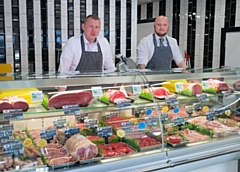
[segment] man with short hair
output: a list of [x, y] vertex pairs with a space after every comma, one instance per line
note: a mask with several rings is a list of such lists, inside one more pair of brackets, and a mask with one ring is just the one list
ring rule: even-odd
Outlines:
[[160, 16], [155, 19], [154, 28], [155, 32], [141, 39], [137, 49], [137, 65], [139, 69], [145, 69], [145, 68], [153, 70], [168, 69], [170, 69], [172, 60], [176, 62], [177, 66], [181, 68], [187, 68], [186, 64], [183, 58], [176, 40], [176, 39], [173, 38], [166, 35], [169, 29], [169, 25], [167, 17], [163, 16]]

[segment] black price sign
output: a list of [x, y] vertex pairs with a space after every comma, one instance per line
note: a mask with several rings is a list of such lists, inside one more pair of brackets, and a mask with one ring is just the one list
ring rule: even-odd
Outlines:
[[200, 102], [209, 101], [209, 99], [206, 94], [196, 94], [197, 97]]
[[54, 127], [56, 127], [58, 129], [62, 128], [66, 126], [66, 119], [53, 119], [53, 123]]
[[23, 114], [22, 109], [11, 109], [9, 110], [3, 110], [4, 120], [16, 120], [23, 119]]
[[118, 112], [107, 112], [105, 113], [106, 119], [108, 119], [114, 116], [118, 116]]
[[156, 126], [157, 124], [157, 117], [155, 116], [148, 116], [150, 117], [145, 117], [145, 121], [146, 125], [151, 126]]
[[22, 142], [18, 140], [6, 139], [2, 140], [1, 141], [1, 147], [3, 148], [4, 154], [9, 154], [18, 155], [23, 154], [24, 150], [24, 148]]
[[101, 127], [97, 128], [98, 136], [99, 137], [110, 137], [112, 134], [112, 126], [108, 126], [104, 127]]
[[65, 128], [65, 136], [67, 137], [71, 137], [73, 135], [81, 133], [80, 132], [80, 127], [76, 126], [76, 127]]
[[79, 115], [80, 114], [80, 110], [79, 105], [75, 104], [76, 105], [68, 105], [62, 106], [63, 110], [64, 110], [64, 114], [67, 115]]
[[199, 103], [194, 103], [193, 106], [196, 111], [200, 111], [202, 109], [202, 105]]
[[0, 121], [0, 126], [3, 125], [9, 124], [9, 120], [4, 120]]
[[185, 124], [185, 120], [184, 117], [180, 116], [175, 116], [174, 119], [174, 124], [177, 125], [184, 125]]
[[120, 100], [116, 102], [117, 106], [119, 109], [123, 109], [131, 107], [131, 105], [130, 100], [126, 99], [124, 100]]
[[161, 121], [168, 121], [169, 120], [168, 113], [161, 113]]
[[13, 124], [4, 124], [6, 125], [1, 125], [0, 127], [0, 131], [4, 131], [8, 132], [8, 136], [12, 136], [13, 134], [13, 129], [14, 131]]
[[121, 124], [122, 130], [127, 131], [133, 131], [134, 129], [134, 122], [122, 122]]
[[93, 128], [98, 127], [98, 120], [96, 119], [84, 119], [84, 124], [85, 128]]
[[4, 139], [9, 139], [9, 132], [6, 130], [0, 130], [0, 136], [1, 140]]
[[83, 120], [88, 118], [88, 113], [86, 112], [80, 112], [80, 114], [78, 115], [76, 115], [76, 120], [79, 121]]
[[206, 119], [209, 121], [213, 121], [215, 119], [215, 115], [214, 112], [206, 112]]
[[44, 139], [48, 141], [53, 140], [55, 137], [56, 139], [56, 128], [52, 128], [52, 129], [41, 130], [40, 133], [41, 140], [42, 139]]
[[171, 96], [167, 96], [165, 99], [167, 104], [172, 108], [173, 108], [177, 107], [179, 103], [178, 102], [176, 95], [169, 95]]
[[185, 106], [185, 107], [187, 114], [192, 115], [192, 114], [194, 111], [194, 107], [192, 106]]

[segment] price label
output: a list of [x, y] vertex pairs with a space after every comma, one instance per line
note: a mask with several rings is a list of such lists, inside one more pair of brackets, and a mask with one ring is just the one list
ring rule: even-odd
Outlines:
[[132, 86], [133, 92], [134, 95], [138, 95], [141, 94], [142, 90], [141, 86], [139, 85], [134, 85]]
[[180, 82], [176, 82], [175, 84], [175, 88], [176, 92], [179, 92], [183, 90], [183, 84]]
[[193, 106], [196, 111], [200, 111], [202, 109], [202, 105], [199, 103], [194, 103]]
[[81, 133], [80, 132], [80, 127], [78, 126], [74, 127], [65, 128], [65, 136], [69, 138], [73, 135]]
[[100, 87], [92, 87], [91, 90], [92, 88], [92, 93], [93, 97], [102, 97], [103, 95], [102, 88]]
[[96, 119], [84, 119], [84, 124], [85, 128], [93, 128], [98, 127], [98, 120]]
[[122, 122], [121, 124], [122, 130], [127, 131], [133, 131], [134, 129], [134, 122]]
[[42, 139], [44, 139], [48, 141], [49, 143], [49, 141], [54, 139], [55, 137], [56, 139], [56, 128], [52, 128], [52, 129], [41, 130], [40, 133], [41, 140]]
[[192, 114], [194, 111], [194, 107], [192, 106], [185, 106], [185, 107], [187, 114], [192, 115]]
[[233, 91], [232, 93], [229, 89], [228, 91], [222, 91], [223, 96], [225, 97], [229, 97], [233, 95]]
[[197, 97], [200, 102], [209, 101], [209, 99], [206, 94], [196, 94]]
[[88, 113], [86, 112], [81, 112], [80, 114], [75, 116], [77, 121], [80, 121], [88, 118]]
[[214, 112], [208, 112], [210, 111], [206, 112], [206, 119], [209, 121], [213, 121], [215, 119], [215, 115]]
[[80, 110], [79, 105], [75, 104], [76, 105], [70, 105], [62, 106], [63, 110], [64, 110], [64, 114], [67, 115], [79, 115], [80, 114]]
[[155, 116], [148, 116], [150, 117], [145, 117], [145, 121], [148, 126], [156, 126], [157, 124], [157, 117]]
[[178, 106], [178, 101], [176, 95], [169, 95], [171, 96], [167, 96], [165, 99], [168, 105], [172, 108], [174, 108]]
[[23, 154], [24, 150], [24, 148], [22, 142], [18, 140], [6, 139], [4, 140], [2, 140], [1, 143], [1, 147], [3, 148], [4, 154], [11, 154], [17, 156]]
[[126, 99], [122, 100], [120, 100], [116, 102], [118, 108], [121, 109], [130, 108], [131, 106], [130, 100]]
[[99, 137], [110, 137], [112, 134], [112, 126], [108, 126], [104, 127], [101, 127], [97, 128], [98, 136]]
[[0, 121], [0, 127], [2, 125], [9, 124], [9, 120], [4, 120]]
[[184, 117], [180, 116], [174, 116], [174, 124], [177, 125], [184, 125], [185, 124], [185, 120]]
[[9, 139], [9, 132], [6, 130], [0, 130], [0, 136], [1, 140], [4, 139]]
[[53, 119], [53, 123], [54, 127], [58, 129], [62, 128], [66, 126], [66, 119]]
[[118, 112], [106, 112], [105, 115], [106, 119], [110, 119], [112, 117], [116, 116], [117, 117], [118, 116]]
[[31, 97], [31, 101], [34, 102], [42, 102], [43, 96], [42, 95], [42, 91], [31, 91], [30, 93]]
[[168, 121], [169, 120], [168, 113], [161, 113], [161, 121]]
[[16, 120], [23, 119], [23, 114], [22, 109], [12, 109], [8, 110], [3, 110], [4, 119], [7, 120]]
[[209, 82], [207, 81], [202, 81], [202, 89], [208, 89], [209, 87]]

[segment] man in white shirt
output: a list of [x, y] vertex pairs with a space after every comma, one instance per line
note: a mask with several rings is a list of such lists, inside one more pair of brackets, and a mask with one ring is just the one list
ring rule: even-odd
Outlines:
[[[94, 15], [88, 15], [82, 25], [83, 35], [73, 37], [68, 40], [63, 49], [60, 60], [59, 73], [67, 73], [75, 71], [85, 72], [94, 71], [102, 71], [104, 70], [113, 71], [116, 69], [114, 64], [110, 46], [106, 38], [99, 36], [100, 26], [100, 18]], [[65, 91], [67, 87], [59, 87], [58, 90], [61, 91]]]
[[155, 33], [151, 33], [151, 34], [141, 39], [137, 49], [137, 65], [139, 69], [145, 69], [145, 68], [153, 70], [160, 69], [170, 69], [172, 60], [176, 62], [177, 66], [181, 68], [187, 68], [186, 64], [183, 58], [176, 40], [174, 38], [167, 36], [167, 34], [169, 27], [168, 19], [164, 16], [160, 16], [155, 19], [154, 27]]

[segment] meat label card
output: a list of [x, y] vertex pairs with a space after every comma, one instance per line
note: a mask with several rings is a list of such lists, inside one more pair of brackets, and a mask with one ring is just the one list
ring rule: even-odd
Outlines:
[[80, 127], [78, 126], [75, 127], [65, 128], [65, 136], [67, 137], [71, 137], [73, 135], [81, 133], [80, 132]]
[[121, 123], [122, 129], [122, 130], [127, 131], [133, 131], [134, 129], [134, 122], [123, 122]]
[[52, 140], [52, 139], [56, 138], [56, 128], [52, 128], [52, 129], [41, 130], [40, 133], [41, 140], [42, 139], [44, 139], [48, 141]]
[[0, 147], [2, 147], [4, 152], [4, 154], [11, 154], [17, 156], [21, 154], [23, 154], [24, 150], [24, 148], [22, 142], [18, 140], [6, 139], [2, 140], [1, 139]]
[[64, 109], [64, 114], [67, 115], [79, 115], [80, 114], [80, 110], [79, 105], [75, 104], [74, 105], [70, 105], [62, 106], [63, 111]]
[[184, 125], [185, 124], [185, 120], [184, 117], [180, 116], [174, 116], [174, 124], [177, 125]]
[[148, 116], [150, 117], [145, 117], [145, 121], [148, 126], [152, 126], [157, 125], [157, 117], [155, 116]]
[[141, 94], [142, 91], [141, 86], [142, 85], [134, 85], [132, 86], [133, 92], [134, 95], [138, 95]]
[[167, 96], [165, 99], [168, 105], [172, 108], [173, 108], [177, 107], [178, 103], [178, 101], [176, 95], [169, 95], [171, 96]]
[[3, 110], [4, 118], [6, 120], [16, 120], [23, 119], [23, 114], [22, 109], [12, 109], [8, 110]]
[[92, 88], [92, 93], [93, 97], [102, 97], [103, 95], [102, 88], [100, 87], [92, 87], [91, 90]]
[[193, 106], [196, 111], [200, 111], [202, 109], [202, 105], [199, 103], [193, 103]]
[[78, 121], [83, 120], [88, 118], [88, 113], [86, 112], [80, 112], [80, 114], [75, 116], [76, 120]]
[[31, 91], [30, 93], [32, 102], [42, 102], [43, 98], [42, 93], [42, 91]]
[[124, 100], [120, 100], [116, 102], [118, 108], [121, 109], [132, 107], [131, 106], [130, 100], [126, 100], [128, 99]]
[[53, 119], [53, 123], [54, 127], [60, 129], [58, 128], [62, 128], [66, 126], [66, 119]]
[[185, 106], [185, 107], [187, 114], [192, 115], [192, 114], [194, 111], [194, 107], [192, 106]]
[[108, 137], [112, 135], [112, 126], [108, 126], [104, 127], [101, 127], [97, 128], [98, 136], [99, 137]]
[[214, 112], [206, 112], [206, 119], [209, 121], [213, 121], [215, 119], [215, 115]]
[[118, 117], [118, 112], [107, 112], [105, 113], [106, 119], [108, 119], [115, 116]]
[[209, 99], [206, 94], [196, 94], [197, 97], [200, 102], [209, 101]]
[[98, 120], [96, 119], [84, 119], [84, 124], [85, 128], [93, 128], [98, 127]]
[[161, 121], [168, 121], [169, 120], [168, 113], [161, 113]]

